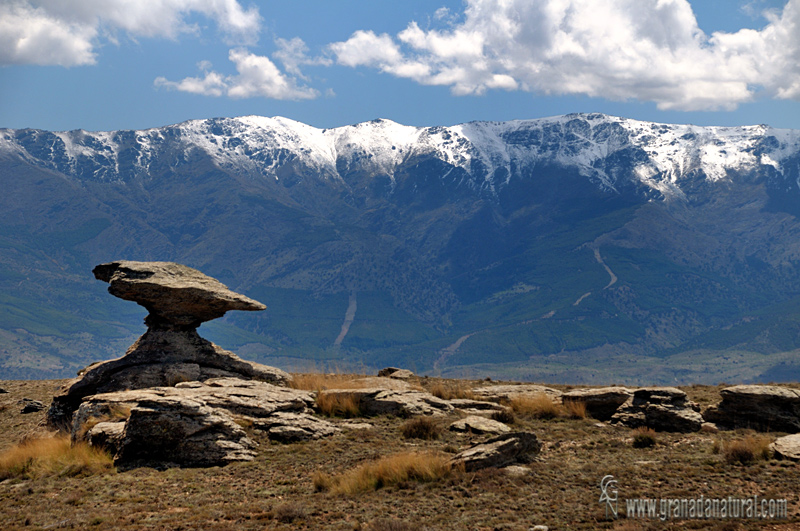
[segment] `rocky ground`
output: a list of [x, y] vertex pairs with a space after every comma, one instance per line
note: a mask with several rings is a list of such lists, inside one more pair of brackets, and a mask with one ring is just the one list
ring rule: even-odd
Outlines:
[[[452, 456], [472, 444], [493, 436], [448, 430], [451, 424], [469, 415], [458, 408], [427, 417], [440, 437], [430, 440], [404, 436], [410, 420], [403, 415], [385, 414], [360, 418], [323, 417], [341, 430], [330, 436], [304, 442], [276, 443], [254, 426], [242, 426], [256, 444], [255, 460], [205, 468], [177, 467], [162, 469], [143, 467], [73, 475], [68, 472], [29, 477], [13, 477], [0, 482], [0, 529], [270, 529], [411, 530], [415, 529], [492, 530], [570, 529], [660, 530], [665, 529], [800, 529], [800, 471], [797, 462], [770, 457], [745, 464], [729, 462], [722, 448], [756, 434], [749, 428], [715, 432], [708, 427], [691, 433], [656, 432], [654, 447], [634, 447], [635, 430], [592, 418], [539, 418], [519, 410], [509, 428], [534, 433], [543, 447], [532, 462], [471, 472], [457, 471], [443, 478], [426, 482], [409, 480], [352, 495], [319, 489], [319, 477], [332, 476], [401, 452], [431, 450]], [[607, 519], [600, 501], [600, 479], [610, 473], [618, 482], [620, 513], [625, 514], [624, 499], [641, 498], [751, 497], [788, 499], [788, 520], [731, 519], [669, 520], [634, 518]], [[0, 454], [24, 438], [42, 434], [46, 408], [64, 381], [0, 381], [0, 436]], [[449, 389], [452, 394], [476, 394], [465, 389], [495, 386], [496, 382], [445, 381], [411, 377], [411, 384], [433, 392]], [[681, 388], [702, 410], [719, 402], [721, 387], [697, 386]], [[45, 410], [22, 414], [23, 398], [41, 401]], [[576, 391], [566, 386], [551, 386], [559, 392]], [[767, 433], [773, 439], [786, 433]]]

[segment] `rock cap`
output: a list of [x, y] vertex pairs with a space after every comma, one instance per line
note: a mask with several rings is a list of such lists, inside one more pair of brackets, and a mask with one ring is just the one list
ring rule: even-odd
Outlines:
[[110, 284], [108, 290], [114, 296], [135, 302], [146, 308], [150, 312], [144, 322], [150, 327], [163, 328], [196, 328], [203, 322], [221, 317], [229, 310], [257, 311], [267, 309], [264, 304], [232, 291], [219, 281], [187, 266], [172, 262], [145, 262], [120, 260], [96, 266], [93, 270], [94, 277]]

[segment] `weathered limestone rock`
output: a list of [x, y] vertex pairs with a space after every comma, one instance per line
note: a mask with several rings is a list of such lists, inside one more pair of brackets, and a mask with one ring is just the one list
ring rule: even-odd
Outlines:
[[367, 416], [388, 415], [405, 416], [445, 414], [453, 410], [452, 406], [446, 401], [424, 391], [377, 388], [366, 388], [362, 389], [333, 389], [320, 391], [321, 394], [330, 396], [335, 395], [354, 397], [358, 402], [361, 413]]
[[559, 391], [545, 386], [533, 384], [522, 384], [518, 385], [498, 385], [474, 388], [472, 391], [476, 398], [496, 402], [508, 402], [515, 398], [523, 396], [533, 396], [539, 394], [545, 394], [552, 399], [560, 399], [563, 394]]
[[484, 401], [468, 399], [451, 399], [447, 401], [448, 403], [455, 408], [473, 414], [490, 414], [495, 411], [502, 411], [507, 409], [506, 407], [495, 402]]
[[581, 402], [585, 404], [587, 414], [593, 418], [604, 421], [609, 420], [619, 407], [627, 401], [632, 396], [632, 392], [628, 389], [623, 387], [605, 387], [603, 388], [594, 388], [578, 389], [564, 393], [561, 398], [563, 403], [572, 402]]
[[170, 262], [151, 262], [117, 261], [96, 266], [93, 271], [96, 278], [109, 283], [109, 293], [122, 299], [136, 302], [144, 307], [150, 312], [145, 321], [149, 328], [184, 328], [195, 329], [203, 322], [215, 319], [224, 315], [228, 310], [243, 310], [248, 311], [263, 310], [267, 307], [259, 302], [234, 292], [215, 279], [187, 266]]
[[686, 393], [676, 388], [666, 387], [651, 387], [634, 390], [632, 397], [613, 414], [610, 422], [634, 428], [642, 426], [649, 427], [657, 431], [686, 432], [692, 432], [699, 431], [703, 423], [703, 418], [698, 411], [699, 407], [694, 403], [687, 400]]
[[800, 461], [800, 434], [793, 434], [777, 438], [770, 446], [770, 448], [774, 453], [777, 458], [795, 461]]
[[515, 432], [501, 435], [484, 442], [472, 446], [454, 456], [450, 461], [455, 465], [463, 465], [467, 472], [490, 467], [498, 468], [518, 463], [527, 463], [541, 451], [541, 445], [534, 433], [524, 432]]
[[419, 390], [420, 388], [416, 387], [404, 380], [400, 379], [395, 379], [388, 377], [376, 376], [378, 377], [366, 377], [354, 379], [353, 382], [355, 386], [367, 388], [378, 388], [400, 390]]
[[452, 423], [449, 427], [450, 431], [463, 432], [467, 432], [477, 434], [499, 434], [511, 432], [511, 428], [501, 422], [479, 416], [469, 416]]
[[273, 441], [286, 442], [314, 439], [331, 435], [339, 431], [334, 425], [310, 414], [314, 399], [311, 392], [275, 386], [265, 382], [220, 378], [204, 382], [186, 382], [173, 387], [162, 387], [101, 394], [86, 398], [74, 416], [72, 440], [87, 440], [93, 445], [100, 444], [110, 448], [115, 454], [115, 463], [125, 466], [176, 464], [186, 466], [207, 466], [254, 458], [255, 443], [245, 435], [242, 425], [264, 431]]
[[415, 375], [412, 371], [405, 369], [401, 369], [393, 367], [389, 367], [381, 370], [376, 375], [380, 377], [385, 377], [403, 380], [413, 377]]
[[172, 386], [183, 381], [197, 381], [222, 377], [259, 380], [284, 385], [292, 377], [281, 370], [242, 359], [199, 336], [195, 328], [203, 322], [221, 316], [228, 310], [261, 310], [265, 308], [263, 304], [233, 292], [214, 279], [186, 266], [165, 262], [142, 262], [120, 261], [97, 266], [94, 271], [96, 277], [110, 283], [109, 292], [124, 299], [138, 302], [150, 312], [145, 321], [149, 329], [131, 346], [122, 358], [93, 364], [82, 372], [77, 379], [68, 382], [54, 399], [47, 414], [48, 425], [62, 430], [71, 424], [73, 414], [86, 396], [130, 389]]
[[763, 385], [738, 385], [720, 390], [722, 398], [720, 403], [707, 409], [703, 413], [703, 419], [728, 428], [749, 428], [765, 431], [773, 431], [793, 433], [800, 432], [800, 391], [786, 387]]

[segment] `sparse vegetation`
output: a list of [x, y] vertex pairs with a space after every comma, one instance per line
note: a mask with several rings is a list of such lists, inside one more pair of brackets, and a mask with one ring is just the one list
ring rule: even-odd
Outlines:
[[381, 458], [377, 460], [365, 463], [330, 479], [330, 492], [336, 494], [353, 495], [409, 481], [430, 482], [448, 477], [456, 471], [450, 462], [450, 457], [444, 453], [430, 452], [405, 452]]
[[445, 400], [460, 399], [476, 399], [472, 389], [472, 385], [468, 382], [457, 380], [446, 380], [436, 379], [428, 382], [425, 388], [432, 394], [437, 397]]
[[57, 436], [46, 438], [34, 438], [28, 439], [11, 448], [0, 455], [0, 480], [11, 478], [35, 478], [49, 476], [74, 476], [107, 472], [112, 469], [112, 457], [106, 452], [89, 446], [84, 443], [71, 444], [67, 436]]
[[441, 429], [437, 423], [432, 419], [428, 417], [416, 417], [405, 422], [401, 429], [403, 436], [408, 439], [411, 438], [429, 440], [439, 439], [441, 435]]
[[646, 427], [639, 427], [634, 430], [633, 440], [632, 444], [634, 448], [649, 448], [655, 446], [658, 441], [656, 432], [652, 428]]
[[582, 401], [576, 400], [568, 400], [563, 403], [563, 407], [565, 414], [568, 418], [577, 419], [585, 419], [587, 416], [587, 412], [586, 403]]
[[516, 418], [512, 409], [506, 408], [501, 410], [493, 411], [489, 418], [496, 421], [501, 422], [512, 425], [516, 423]]
[[353, 375], [334, 373], [327, 374], [315, 372], [307, 373], [292, 373], [293, 380], [290, 383], [290, 387], [295, 389], [315, 391], [330, 389], [357, 389], [367, 387], [364, 383], [358, 381], [359, 376]]
[[759, 460], [765, 460], [769, 459], [771, 452], [769, 446], [773, 439], [770, 436], [754, 434], [748, 435], [742, 439], [733, 440], [725, 444], [721, 447], [723, 457], [727, 463], [747, 465]]
[[563, 411], [559, 404], [556, 404], [550, 397], [543, 393], [538, 393], [531, 396], [526, 396], [514, 397], [510, 402], [510, 406], [514, 413], [524, 417], [539, 419], [552, 419], [561, 415]]

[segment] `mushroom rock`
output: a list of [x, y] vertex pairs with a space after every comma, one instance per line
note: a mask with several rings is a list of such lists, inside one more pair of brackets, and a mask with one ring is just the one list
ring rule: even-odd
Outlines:
[[48, 425], [65, 430], [71, 423], [73, 414], [86, 396], [123, 390], [170, 386], [185, 381], [201, 381], [212, 378], [228, 377], [263, 381], [284, 386], [292, 377], [279, 369], [244, 360], [199, 336], [196, 329], [202, 323], [222, 316], [229, 310], [259, 311], [267, 307], [261, 303], [234, 292], [215, 279], [187, 266], [170, 262], [116, 261], [96, 266], [93, 271], [96, 278], [109, 283], [109, 293], [123, 299], [136, 302], [147, 309], [149, 313], [145, 320], [148, 330], [118, 359], [96, 363], [83, 370], [78, 378], [66, 383], [54, 398], [47, 415]]

